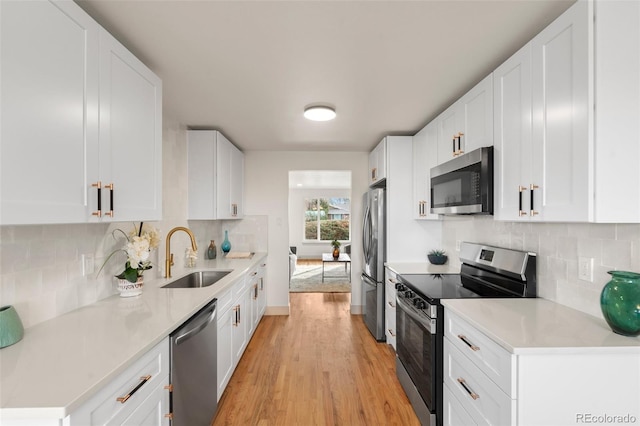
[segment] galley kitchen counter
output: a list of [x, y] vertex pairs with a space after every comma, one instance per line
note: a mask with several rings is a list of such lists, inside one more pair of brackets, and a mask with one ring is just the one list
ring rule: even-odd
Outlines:
[[[24, 338], [15, 345], [0, 349], [0, 420], [23, 418], [62, 419], [163, 339], [224, 290], [244, 277], [246, 273], [265, 259], [267, 253], [257, 253], [250, 259], [224, 259], [200, 261], [198, 268], [187, 270], [171, 279], [146, 279], [142, 295], [130, 298], [122, 298], [116, 295], [70, 312], [25, 330]], [[192, 289], [165, 289], [160, 287], [191, 272], [215, 269], [234, 271], [209, 287]]]
[[448, 309], [473, 325], [509, 352], [515, 354], [570, 353], [586, 353], [605, 352], [614, 348], [618, 352], [640, 353], [640, 337], [625, 337], [612, 332], [604, 320], [545, 299], [536, 298], [483, 299], [468, 299], [442, 300], [446, 313]]
[[426, 261], [424, 262], [388, 262], [384, 265], [395, 273], [400, 275], [411, 274], [459, 274], [461, 265], [456, 261], [452, 261], [450, 257], [448, 262], [443, 265], [433, 265]]

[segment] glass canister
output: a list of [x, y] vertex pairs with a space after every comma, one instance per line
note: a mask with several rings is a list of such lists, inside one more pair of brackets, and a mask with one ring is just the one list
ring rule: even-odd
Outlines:
[[602, 312], [605, 319], [614, 332], [626, 336], [636, 336], [640, 335], [640, 274], [638, 273], [623, 271], [609, 271], [608, 273], [612, 276], [611, 280], [605, 285], [601, 294], [600, 301]]

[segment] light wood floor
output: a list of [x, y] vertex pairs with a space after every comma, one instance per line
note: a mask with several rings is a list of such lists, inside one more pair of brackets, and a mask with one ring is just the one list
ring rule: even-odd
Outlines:
[[291, 316], [265, 316], [260, 323], [219, 403], [217, 415], [212, 425], [420, 425], [395, 375], [395, 362], [393, 350], [386, 343], [377, 343], [367, 330], [360, 315], [349, 315], [350, 293], [294, 293], [290, 295]]

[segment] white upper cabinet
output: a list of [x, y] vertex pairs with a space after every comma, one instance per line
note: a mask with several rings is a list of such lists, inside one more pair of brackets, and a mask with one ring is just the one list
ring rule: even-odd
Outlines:
[[589, 50], [591, 33], [589, 28], [593, 21], [593, 15], [587, 2], [580, 1], [568, 10], [531, 41], [532, 61], [532, 136], [533, 144], [532, 161], [534, 165], [528, 193], [531, 202], [530, 215], [544, 221], [588, 221], [590, 217], [591, 192], [589, 178], [592, 161], [590, 146], [589, 120], [593, 113], [593, 107], [589, 99], [590, 90], [589, 85], [591, 76]]
[[494, 71], [494, 136], [494, 215], [497, 220], [527, 220], [530, 215], [530, 201], [527, 197], [532, 173], [531, 116], [532, 107], [531, 100], [531, 46], [529, 43]]
[[161, 148], [162, 90], [160, 80], [73, 2], [38, 1], [34, 2], [0, 2], [2, 50], [1, 65], [2, 92], [0, 224], [80, 223], [98, 221], [156, 220], [161, 218], [162, 163]]
[[190, 130], [188, 134], [188, 200], [189, 210], [188, 217], [193, 220], [232, 219], [242, 218], [243, 214], [244, 178], [244, 154], [237, 148], [220, 132], [212, 130]]
[[99, 83], [98, 24], [73, 3], [1, 1], [0, 6], [0, 25], [2, 45], [0, 64], [2, 94], [1, 101], [2, 117], [0, 143], [0, 199], [1, 203], [0, 224], [70, 223], [87, 221], [90, 214], [87, 197], [91, 182], [98, 181], [98, 97]]
[[387, 138], [385, 137], [374, 149], [369, 155], [369, 185], [372, 186], [377, 184], [387, 177], [386, 163], [387, 159]]
[[481, 147], [493, 146], [493, 79], [491, 74], [486, 77], [435, 119], [438, 123], [438, 165], [453, 158]]
[[[572, 222], [640, 222], [640, 169], [637, 165], [640, 154], [640, 129], [638, 122], [640, 109], [640, 2], [596, 2], [594, 19], [594, 2], [578, 1], [523, 48], [495, 71], [495, 115], [496, 219]], [[621, 33], [620, 28], [631, 29]]]
[[430, 212], [431, 203], [430, 192], [430, 169], [437, 165], [438, 139], [438, 127], [436, 121], [432, 121], [413, 137], [413, 165], [414, 207], [413, 205], [414, 218], [419, 220], [434, 219], [438, 219], [439, 216]]
[[161, 220], [162, 213], [162, 81], [105, 30], [100, 30], [100, 177], [107, 204], [102, 203], [103, 215], [116, 221]]

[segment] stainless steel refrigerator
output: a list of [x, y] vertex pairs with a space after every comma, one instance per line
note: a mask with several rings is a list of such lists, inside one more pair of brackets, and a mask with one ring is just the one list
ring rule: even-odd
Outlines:
[[385, 289], [384, 278], [384, 264], [386, 256], [385, 232], [385, 190], [381, 188], [375, 188], [365, 193], [363, 197], [363, 220], [362, 224], [363, 246], [363, 270], [361, 275], [364, 319], [365, 323], [372, 334], [378, 341], [385, 341], [384, 321], [385, 317], [384, 312]]

